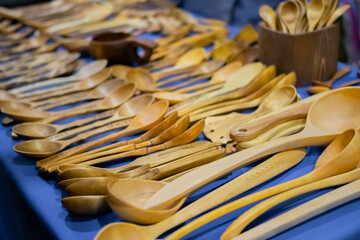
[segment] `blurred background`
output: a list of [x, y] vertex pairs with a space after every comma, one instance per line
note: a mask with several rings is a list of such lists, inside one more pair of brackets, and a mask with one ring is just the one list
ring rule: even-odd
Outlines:
[[[170, 0], [184, 9], [205, 17], [215, 18], [223, 20], [231, 25], [240, 26], [251, 23], [255, 26], [260, 19], [258, 12], [259, 7], [263, 4], [267, 4], [274, 8], [282, 1], [278, 0], [200, 0]], [[339, 0], [339, 6], [348, 4], [352, 7], [343, 16], [339, 21], [341, 28], [340, 33], [339, 56], [339, 61], [346, 63], [350, 65], [359, 67], [360, 62], [360, 0]], [[46, 0], [0, 0], [0, 5], [5, 7], [14, 8], [25, 5], [48, 1]]]

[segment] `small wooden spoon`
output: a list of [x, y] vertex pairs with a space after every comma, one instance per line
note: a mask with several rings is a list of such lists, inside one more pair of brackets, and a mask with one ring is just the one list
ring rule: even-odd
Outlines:
[[[202, 166], [195, 170], [178, 178], [148, 199], [144, 206], [149, 208], [173, 202], [193, 191], [198, 186], [211, 181], [228, 172], [255, 161], [260, 158], [276, 152], [298, 147], [320, 145], [326, 144], [335, 138], [337, 134], [351, 127], [358, 128], [360, 120], [360, 114], [354, 114], [360, 101], [360, 88], [352, 87], [335, 90], [317, 100], [311, 107], [308, 114], [305, 129], [297, 134], [270, 141], [236, 153], [212, 163]], [[237, 127], [231, 133], [231, 138], [236, 140]], [[176, 189], [176, 193], [170, 194], [169, 189]], [[327, 109], [326, 113], [322, 109]]]
[[332, 84], [337, 80], [343, 76], [351, 72], [351, 68], [345, 67], [343, 68], [342, 68], [335, 73], [330, 80], [324, 82], [324, 81], [313, 80], [312, 83], [318, 86], [322, 86], [327, 87], [331, 89], [332, 88]]
[[26, 92], [37, 88], [54, 85], [61, 84], [62, 84], [75, 81], [85, 79], [95, 74], [104, 69], [107, 63], [107, 60], [97, 60], [85, 65], [81, 68], [73, 75], [65, 77], [57, 78], [39, 82], [16, 88], [11, 89], [10, 91], [12, 94], [16, 94]]
[[275, 12], [270, 6], [266, 5], [262, 5], [259, 10], [259, 11], [260, 16], [262, 19], [266, 24], [268, 26], [272, 29], [274, 30], [278, 30], [276, 28], [276, 14]]
[[286, 26], [289, 31], [290, 34], [294, 34], [295, 32], [296, 25], [299, 17], [298, 15], [299, 15], [298, 9], [295, 3], [291, 1], [286, 1], [279, 10], [279, 16], [282, 20]]
[[350, 8], [350, 5], [345, 5], [335, 10], [328, 21], [325, 26], [327, 27], [333, 24], [337, 18], [338, 18], [346, 11]]
[[314, 30], [317, 24], [320, 20], [322, 15], [325, 10], [325, 7], [324, 0], [311, 0], [307, 7], [307, 17], [309, 25], [308, 30], [309, 32]]
[[133, 83], [135, 84], [137, 89], [143, 92], [154, 92], [167, 90], [171, 90], [171, 88], [157, 88], [156, 84], [153, 80], [151, 75], [147, 70], [140, 68], [134, 68], [130, 70], [129, 70], [126, 75], [126, 79], [129, 83]]
[[45, 112], [29, 109], [23, 109], [3, 108], [2, 112], [8, 115], [17, 120], [22, 121], [38, 121], [40, 120], [45, 123], [49, 123], [57, 121], [66, 118], [92, 112], [106, 110], [118, 107], [129, 99], [135, 92], [135, 85], [130, 83], [123, 86], [112, 92], [112, 93], [102, 100], [87, 104], [71, 109], [55, 112]]
[[[223, 206], [213, 211], [202, 216], [191, 223], [187, 227], [174, 234], [182, 236], [187, 233], [229, 212], [263, 199], [302, 185], [320, 180], [332, 176], [353, 170], [357, 165], [359, 161], [359, 158], [353, 159], [349, 157], [353, 154], [358, 154], [359, 151], [356, 146], [360, 143], [360, 137], [358, 132], [352, 129], [352, 130], [347, 131], [337, 137], [326, 149], [317, 161], [314, 169], [309, 173], [301, 177], [295, 179], [269, 188], [246, 196]], [[223, 234], [222, 239], [231, 239], [235, 236], [237, 231], [242, 226], [234, 226], [237, 224], [234, 224]]]

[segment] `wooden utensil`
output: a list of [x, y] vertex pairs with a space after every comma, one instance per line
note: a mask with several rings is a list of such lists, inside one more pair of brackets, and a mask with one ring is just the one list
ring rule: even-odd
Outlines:
[[130, 121], [123, 121], [123, 120], [132, 118], [139, 112], [147, 107], [154, 102], [154, 97], [149, 94], [143, 94], [133, 98], [122, 104], [112, 116], [106, 119], [97, 121], [82, 127], [76, 128], [62, 132], [47, 138], [52, 141], [61, 140], [85, 131], [107, 125], [111, 123], [123, 122], [125, 126]]
[[[57, 162], [57, 165], [67, 163], [65, 164], [70, 164], [83, 163], [83, 165], [90, 165], [92, 164], [87, 164], [86, 160], [96, 159], [107, 156], [120, 153], [127, 152], [146, 147], [154, 145], [161, 144], [178, 136], [186, 130], [189, 125], [189, 116], [185, 116], [181, 118], [175, 123], [166, 130], [161, 133], [157, 136], [147, 141], [131, 144], [125, 145], [121, 147], [114, 148], [107, 150], [99, 152], [99, 151], [95, 154], [86, 154], [74, 156], [71, 158]], [[52, 170], [46, 169], [48, 172]]]
[[350, 5], [343, 5], [345, 6], [341, 6], [341, 7], [336, 9], [333, 13], [328, 21], [325, 26], [327, 27], [333, 24], [337, 18], [338, 18], [346, 11], [350, 8]]
[[[189, 225], [188, 229], [194, 229], [229, 212], [244, 206], [260, 200], [297, 187], [309, 183], [332, 176], [353, 170], [359, 162], [360, 158], [352, 159], [348, 157], [353, 154], [357, 154], [358, 150], [356, 146], [360, 140], [360, 136], [358, 132], [352, 129], [338, 136], [326, 149], [322, 155], [318, 159], [314, 169], [309, 173], [305, 175], [287, 182], [280, 184], [246, 196], [202, 216]], [[228, 228], [227, 232], [223, 234], [224, 239], [230, 239], [235, 236], [234, 232], [236, 228]]]
[[49, 80], [47, 81], [43, 81], [16, 88], [11, 89], [10, 91], [12, 94], [16, 94], [25, 92], [36, 89], [41, 87], [55, 85], [85, 79], [89, 77], [94, 74], [95, 74], [104, 69], [107, 64], [107, 60], [102, 59], [104, 60], [99, 60], [93, 61], [79, 69], [80, 70], [73, 75], [67, 77], [63, 77]]
[[25, 109], [3, 108], [2, 112], [10, 116], [14, 119], [21, 121], [40, 121], [40, 120], [44, 123], [49, 123], [57, 121], [61, 119], [93, 112], [98, 111], [106, 110], [118, 107], [132, 97], [136, 90], [135, 85], [130, 83], [120, 87], [105, 98], [103, 100], [97, 101], [83, 105], [74, 108], [56, 112], [47, 112], [39, 111], [31, 109]]
[[[152, 218], [155, 212], [162, 212], [167, 209], [143, 209], [144, 200], [141, 193], [146, 192], [151, 193], [159, 190], [150, 191], [145, 188], [151, 189], [155, 187], [153, 182], [148, 180], [143, 182], [144, 187], [135, 193], [134, 186], [137, 183], [135, 179], [127, 179], [115, 180], [108, 185], [108, 194], [112, 199], [110, 205], [114, 212], [123, 219], [134, 222], [149, 223], [157, 222], [162, 219], [164, 220], [150, 226], [143, 226], [127, 223], [115, 223], [108, 225], [99, 232], [95, 239], [104, 239], [103, 237], [111, 239], [109, 233], [113, 234], [119, 230], [124, 229], [123, 234], [119, 235], [124, 238], [135, 237], [139, 237], [142, 239], [153, 239], [162, 233], [191, 218], [219, 204], [224, 201], [261, 183], [275, 176], [298, 163], [305, 155], [305, 150], [293, 150], [286, 153], [281, 153], [260, 164], [237, 178], [203, 197], [195, 202], [189, 205], [175, 214], [169, 213], [161, 218]], [[285, 161], [285, 156], [291, 155], [291, 162]], [[275, 164], [280, 168], [268, 168]], [[131, 195], [139, 197], [137, 202]], [[136, 209], [137, 217], [131, 210]], [[249, 184], [239, 184], [244, 181]], [[122, 205], [123, 209], [119, 209]]]
[[298, 9], [295, 3], [291, 1], [285, 1], [281, 8], [279, 8], [279, 16], [286, 26], [289, 31], [290, 34], [294, 34], [295, 32], [296, 26], [299, 16], [298, 17], [299, 14]]
[[274, 127], [258, 136], [251, 140], [243, 142], [238, 142], [238, 146], [241, 148], [249, 148], [260, 144], [270, 140], [271, 139], [275, 139], [293, 134], [299, 132], [304, 129], [305, 123], [305, 119], [297, 119], [289, 121], [280, 124]]
[[[249, 114], [241, 115], [245, 118], [244, 121], [251, 121], [251, 120], [274, 110], [290, 104], [296, 99], [296, 91], [295, 87], [291, 86], [286, 86], [275, 90], [268, 95], [257, 98], [239, 105], [229, 105], [222, 108], [217, 109], [200, 113], [200, 114], [191, 115], [191, 120], [195, 121], [199, 119], [222, 114], [241, 109], [245, 109], [253, 107], [259, 106], [255, 111]], [[284, 97], [281, 100], [276, 96], [280, 96]]]
[[[360, 180], [355, 181], [344, 186], [323, 195], [305, 203], [256, 227], [234, 238], [234, 239], [238, 240], [247, 239], [262, 239], [269, 238], [309, 219], [341, 205], [345, 203], [360, 197]], [[332, 178], [334, 179], [337, 178], [341, 176], [337, 176]], [[318, 182], [321, 183], [326, 180], [322, 180]], [[346, 173], [341, 175], [345, 175]]]
[[324, 0], [311, 0], [307, 8], [307, 17], [309, 25], [308, 30], [309, 32], [314, 30], [322, 15], [325, 10]]
[[69, 164], [59, 165], [57, 169], [59, 173], [57, 178], [60, 180], [66, 179], [94, 177], [104, 177], [125, 178], [134, 177], [149, 170], [149, 169], [169, 163], [178, 159], [186, 157], [203, 151], [210, 148], [219, 147], [218, 143], [213, 143], [205, 141], [196, 141], [191, 143], [157, 152], [152, 154], [137, 158], [133, 161], [125, 165], [119, 167], [102, 169], [97, 167], [77, 165], [73, 164]]
[[313, 80], [312, 83], [318, 86], [322, 86], [327, 87], [331, 89], [332, 88], [332, 84], [338, 79], [347, 74], [351, 72], [351, 68], [344, 67], [337, 71], [330, 80], [324, 82], [324, 81]]
[[98, 114], [92, 117], [81, 119], [62, 125], [57, 125], [42, 123], [34, 123], [36, 122], [28, 123], [22, 123], [14, 126], [13, 131], [18, 135], [25, 138], [30, 139], [36, 138], [37, 139], [46, 138], [55, 134], [65, 129], [68, 129], [74, 127], [81, 126], [94, 121], [105, 118], [110, 117], [114, 114], [116, 110], [109, 110]]
[[262, 19], [271, 29], [276, 30], [276, 14], [275, 12], [270, 6], [266, 5], [262, 5], [259, 10], [260, 17], [262, 18]]
[[330, 177], [301, 186], [287, 191], [265, 200], [247, 211], [234, 221], [224, 233], [224, 239], [233, 239], [233, 237], [241, 233], [244, 228], [253, 220], [269, 209], [283, 202], [298, 196], [312, 191], [335, 186], [348, 183], [354, 181], [358, 180], [360, 177], [360, 170], [357, 168], [353, 170], [342, 174], [341, 174]]
[[209, 82], [197, 84], [196, 85], [183, 88], [177, 90], [177, 92], [183, 93], [192, 91], [215, 85], [220, 83], [224, 83], [229, 77], [230, 76], [237, 71], [242, 67], [241, 63], [236, 61], [226, 65], [219, 70], [216, 71], [212, 76], [209, 81]]
[[[76, 155], [77, 153], [72, 154], [71, 150], [66, 152], [68, 153], [62, 155], [60, 154], [55, 157], [51, 157], [37, 162], [37, 167], [44, 167], [52, 164], [56, 163], [56, 165], [60, 165], [62, 159], [67, 160], [72, 158], [71, 156], [75, 155], [81, 157], [110, 149], [123, 146], [142, 142], [147, 141], [157, 136], [174, 124], [178, 117], [177, 112], [171, 114], [142, 135], [136, 138], [126, 141], [122, 141], [115, 143], [99, 148], [80, 154]], [[40, 172], [43, 169], [39, 168]]]
[[[273, 153], [295, 147], [321, 145], [328, 143], [339, 133], [351, 127], [358, 128], [357, 122], [360, 115], [354, 114], [354, 110], [360, 101], [356, 96], [360, 92], [360, 88], [353, 87], [344, 89], [335, 90], [317, 100], [311, 107], [308, 114], [305, 129], [297, 134], [267, 142], [234, 154], [201, 167], [173, 181], [171, 187], [176, 186], [176, 193], [171, 194], [167, 186], [163, 188], [148, 199], [144, 206], [149, 208], [173, 202], [191, 192], [198, 186], [211, 181], [222, 175], [247, 164], [253, 162], [257, 159]], [[239, 130], [235, 128], [231, 133], [231, 137], [236, 139], [235, 134]], [[341, 105], [341, 108], [335, 106]], [[201, 175], [202, 172], [207, 174]], [[326, 112], [322, 109], [327, 109]]]

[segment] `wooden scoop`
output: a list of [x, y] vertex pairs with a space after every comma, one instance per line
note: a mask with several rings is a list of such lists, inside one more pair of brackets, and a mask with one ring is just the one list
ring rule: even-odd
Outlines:
[[[267, 142], [234, 154], [201, 167], [174, 180], [171, 185], [167, 185], [147, 200], [144, 207], [149, 208], [171, 203], [177, 200], [195, 190], [196, 188], [240, 167], [244, 166], [263, 157], [276, 152], [298, 147], [307, 146], [323, 145], [331, 141], [338, 134], [344, 130], [352, 127], [356, 128], [360, 127], [358, 123], [360, 120], [360, 114], [354, 114], [358, 104], [360, 103], [360, 97], [356, 97], [360, 92], [360, 88], [354, 87], [350, 88], [335, 90], [317, 100], [310, 108], [304, 130], [297, 134]], [[231, 133], [232, 137], [237, 133], [236, 127]], [[176, 189], [176, 193], [170, 194], [171, 189]], [[341, 108], [335, 106], [342, 106]]]
[[[357, 165], [360, 159], [359, 158], [353, 159], [348, 156], [353, 154], [357, 154], [359, 150], [355, 147], [360, 140], [359, 132], [358, 134], [356, 130], [349, 130], [337, 137], [326, 149], [317, 161], [314, 170], [303, 176], [295, 179], [243, 197], [204, 215], [194, 221], [184, 228], [180, 229], [171, 236], [178, 237], [183, 236], [193, 230], [217, 218], [242, 207], [260, 200], [297, 187], [309, 183], [347, 172], [353, 170]], [[237, 230], [243, 227], [233, 223], [222, 236], [223, 239], [231, 239], [238, 234]]]
[[58, 120], [70, 117], [92, 112], [105, 110], [118, 107], [129, 99], [135, 92], [135, 85], [130, 83], [123, 86], [119, 88], [102, 100], [84, 105], [71, 109], [55, 112], [44, 112], [35, 110], [27, 109], [23, 109], [3, 108], [2, 112], [10, 116], [14, 119], [21, 121], [40, 121], [47, 123], [53, 122]]
[[[337, 136], [325, 150], [319, 158], [315, 166], [314, 170], [307, 174], [298, 178], [292, 180], [272, 187], [250, 195], [236, 201], [236, 204], [232, 203], [232, 207], [239, 207], [259, 200], [306, 184], [311, 183], [347, 172], [354, 170], [359, 163], [360, 159], [359, 150], [357, 146], [360, 142], [360, 135], [357, 130], [351, 129]], [[284, 193], [277, 196], [266, 200], [243, 214], [240, 218], [236, 219], [224, 233], [222, 236], [223, 239], [231, 239], [240, 233], [246, 225], [256, 218], [258, 214], [268, 209], [268, 203], [277, 199], [281, 200]]]
[[[240, 240], [251, 239], [267, 239], [309, 219], [355, 199], [360, 197], [360, 182], [357, 176], [352, 176], [359, 170], [354, 170], [351, 174], [345, 173], [328, 179], [321, 180], [316, 183], [310, 185], [310, 184], [298, 188], [298, 190], [303, 192], [322, 188], [326, 184], [333, 185], [338, 185], [347, 182], [351, 182], [342, 187], [341, 187], [305, 203], [254, 228], [232, 239]], [[295, 189], [290, 192], [289, 193], [294, 193]], [[330, 182], [331, 179], [332, 184]]]
[[[295, 165], [305, 156], [305, 150], [293, 150], [286, 153], [281, 153], [260, 164], [237, 178], [203, 197], [195, 202], [187, 206], [175, 214], [169, 213], [161, 218], [153, 219], [153, 223], [163, 219], [161, 222], [148, 226], [142, 226], [129, 223], [113, 223], [108, 225], [100, 231], [95, 238], [96, 240], [105, 239], [112, 239], [111, 236], [120, 236], [124, 239], [134, 238], [135, 239], [154, 239], [162, 233], [203, 212], [214, 207], [223, 202], [273, 177]], [[122, 179], [120, 180], [115, 180], [108, 185], [108, 196], [113, 195], [117, 196], [117, 199], [109, 203], [114, 212], [123, 219], [134, 222], [142, 223], [147, 223], [149, 218], [158, 211], [162, 212], [167, 209], [144, 209], [143, 205], [148, 197], [143, 195], [145, 191], [150, 195], [160, 190], [152, 191], [154, 182], [148, 180], [143, 182], [144, 187], [135, 192], [136, 187], [128, 188], [136, 184], [136, 179]], [[134, 203], [132, 196], [138, 196], [138, 202]], [[269, 168], [276, 165], [279, 168]], [[117, 232], [123, 230], [122, 235]], [[184, 201], [182, 199], [174, 204]], [[136, 212], [132, 210], [136, 207]], [[248, 184], [243, 185], [244, 181]], [[113, 187], [115, 183], [117, 186]]]
[[97, 60], [85, 65], [77, 72], [73, 75], [66, 77], [57, 78], [39, 82], [16, 88], [11, 89], [10, 91], [11, 93], [16, 94], [30, 91], [31, 90], [42, 87], [60, 84], [62, 84], [79, 80], [85, 79], [92, 76], [94, 74], [95, 74], [104, 69], [107, 63], [107, 60]]

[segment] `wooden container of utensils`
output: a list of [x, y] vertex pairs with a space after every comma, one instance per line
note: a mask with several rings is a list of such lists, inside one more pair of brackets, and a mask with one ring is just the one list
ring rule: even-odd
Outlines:
[[338, 23], [315, 31], [298, 34], [289, 34], [273, 30], [265, 26], [265, 25], [262, 21], [259, 25], [259, 58], [261, 62], [267, 65], [275, 64], [276, 68], [279, 73], [287, 73], [293, 71], [295, 71], [297, 78], [297, 87], [306, 86], [310, 85], [312, 80], [319, 80], [323, 81], [331, 77], [337, 70], [338, 47], [339, 39], [339, 28]]

